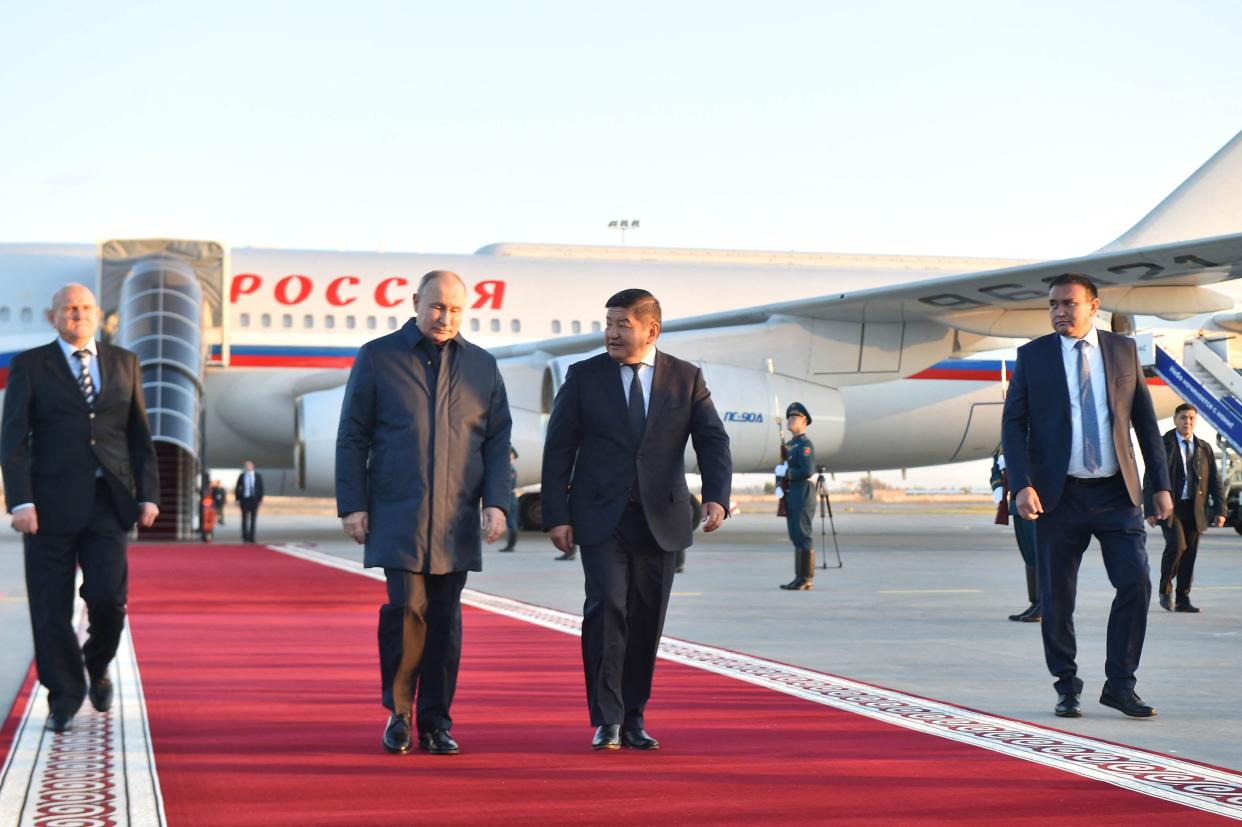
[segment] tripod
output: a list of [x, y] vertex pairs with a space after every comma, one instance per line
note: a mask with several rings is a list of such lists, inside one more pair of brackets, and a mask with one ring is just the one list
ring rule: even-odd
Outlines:
[[816, 478], [815, 489], [819, 505], [819, 514], [821, 522], [821, 542], [820, 546], [822, 559], [821, 569], [828, 569], [826, 550], [826, 535], [825, 514], [827, 517], [827, 523], [831, 526], [831, 530], [835, 554], [837, 562], [835, 568], [839, 569], [843, 568], [843, 562], [840, 554], [838, 542], [828, 489], [822, 468]]

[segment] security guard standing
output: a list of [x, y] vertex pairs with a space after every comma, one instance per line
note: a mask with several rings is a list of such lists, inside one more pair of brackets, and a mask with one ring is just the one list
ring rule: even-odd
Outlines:
[[792, 438], [787, 444], [787, 463], [786, 478], [789, 484], [786, 500], [786, 517], [789, 536], [795, 548], [795, 579], [779, 588], [787, 590], [809, 590], [813, 589], [814, 565], [814, 552], [812, 534], [812, 523], [817, 503], [815, 486], [811, 478], [815, 468], [814, 446], [805, 431], [812, 421], [810, 414], [801, 403], [795, 402], [788, 406], [785, 416]]

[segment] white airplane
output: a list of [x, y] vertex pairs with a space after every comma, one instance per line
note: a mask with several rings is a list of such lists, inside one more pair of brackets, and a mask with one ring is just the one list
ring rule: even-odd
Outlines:
[[[701, 365], [732, 442], [736, 472], [769, 471], [779, 460], [777, 417], [795, 399], [812, 410], [818, 461], [832, 471], [914, 467], [986, 458], [999, 442], [1003, 382], [1012, 364], [987, 355], [1048, 331], [1047, 282], [1063, 272], [1084, 272], [1099, 282], [1104, 316], [1117, 331], [1134, 331], [1138, 316], [1228, 330], [1242, 326], [1232, 289], [1210, 289], [1242, 275], [1242, 132], [1128, 232], [1090, 256], [1049, 262], [968, 258], [510, 244], [490, 245], [468, 255], [227, 249], [213, 242], [162, 240], [0, 245], [0, 383], [13, 354], [50, 340], [45, 314], [52, 292], [69, 281], [95, 285], [107, 317], [104, 335], [139, 351], [145, 365], [149, 407], [158, 440], [168, 448], [178, 495], [188, 504], [194, 463], [230, 468], [249, 458], [269, 472], [269, 488], [308, 495], [332, 494], [336, 423], [349, 366], [359, 344], [400, 327], [412, 313], [411, 292], [421, 274], [433, 269], [451, 269], [464, 277], [472, 300], [462, 335], [495, 353], [508, 387], [522, 486], [537, 482], [544, 421], [569, 364], [599, 350], [604, 299], [619, 289], [637, 286], [651, 290], [662, 302], [665, 321], [660, 347]], [[1169, 415], [1178, 399], [1151, 379], [1160, 416]], [[530, 519], [538, 494], [523, 499], [523, 516]]]

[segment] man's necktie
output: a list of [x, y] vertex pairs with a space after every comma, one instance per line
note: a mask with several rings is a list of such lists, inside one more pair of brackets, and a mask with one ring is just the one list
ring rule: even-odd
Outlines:
[[633, 370], [628, 399], [628, 424], [635, 444], [640, 443], [644, 434], [646, 416], [644, 408], [643, 390], [639, 376], [640, 363], [626, 365]]
[[1186, 481], [1184, 490], [1186, 499], [1192, 496], [1192, 475], [1194, 474], [1193, 457], [1193, 449], [1191, 440], [1187, 439], [1183, 439], [1184, 445], [1184, 459], [1185, 477]]
[[1098, 471], [1101, 465], [1100, 430], [1086, 349], [1087, 343], [1080, 339], [1075, 346], [1079, 352], [1078, 367], [1078, 389], [1083, 443], [1082, 448], [1084, 468], [1091, 473]]
[[78, 378], [79, 387], [89, 407], [94, 407], [96, 399], [96, 392], [90, 372], [90, 360], [92, 355], [90, 351], [81, 348], [72, 354], [80, 361], [80, 372]]

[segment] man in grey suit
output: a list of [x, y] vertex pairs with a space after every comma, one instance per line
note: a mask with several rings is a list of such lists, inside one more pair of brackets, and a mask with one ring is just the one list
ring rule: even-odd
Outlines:
[[419, 748], [433, 754], [457, 754], [450, 713], [461, 653], [461, 594], [469, 571], [482, 571], [481, 530], [490, 544], [504, 533], [509, 495], [509, 455], [511, 420], [505, 388], [493, 356], [457, 335], [466, 303], [465, 285], [456, 273], [434, 270], [423, 277], [413, 298], [416, 317], [396, 332], [368, 342], [358, 351], [346, 389], [337, 437], [336, 488], [338, 511], [345, 533], [365, 546], [364, 566], [384, 568], [389, 599], [378, 614], [382, 701], [391, 713], [381, 742], [389, 753], [408, 753], [412, 742], [411, 708], [415, 706]]
[[[655, 297], [645, 290], [631, 289], [614, 294], [606, 303], [605, 353], [573, 364], [556, 398], [547, 428], [543, 462], [541, 499], [543, 523], [555, 546], [566, 554], [581, 543], [586, 593], [582, 631], [582, 645], [588, 709], [595, 731], [592, 749], [658, 749], [660, 743], [645, 731], [644, 718], [678, 552], [691, 544], [695, 516], [703, 520], [705, 532], [716, 530], [727, 516], [732, 468], [729, 441], [699, 368], [655, 348], [661, 327], [661, 309]], [[703, 485], [701, 513], [694, 516], [685, 477], [684, 451], [688, 440], [693, 441]]]
[[1162, 520], [1173, 510], [1163, 446], [1150, 396], [1133, 340], [1094, 327], [1100, 303], [1095, 284], [1085, 274], [1065, 273], [1051, 281], [1049, 297], [1050, 319], [1055, 332], [1022, 345], [1004, 406], [1002, 436], [1011, 490], [1015, 491], [1018, 518], [1039, 521], [1036, 540], [1044, 654], [1058, 697], [1054, 710], [1058, 717], [1080, 717], [1082, 681], [1077, 675], [1075, 629], [1072, 621], [1080, 561], [1093, 536], [1099, 541], [1109, 579], [1116, 591], [1108, 620], [1104, 685], [1099, 702], [1132, 717], [1152, 717], [1157, 713], [1135, 693], [1136, 673], [1144, 642], [1151, 586], [1142, 515], [1142, 488], [1130, 436], [1132, 426], [1153, 481], [1153, 512]]

